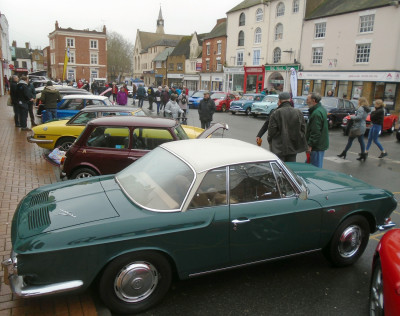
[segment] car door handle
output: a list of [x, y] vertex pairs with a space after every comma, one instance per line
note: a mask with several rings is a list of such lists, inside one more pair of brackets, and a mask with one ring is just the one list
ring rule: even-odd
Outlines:
[[250, 219], [246, 218], [242, 218], [238, 219], [232, 220], [232, 223], [236, 226], [238, 224], [240, 224], [250, 222]]

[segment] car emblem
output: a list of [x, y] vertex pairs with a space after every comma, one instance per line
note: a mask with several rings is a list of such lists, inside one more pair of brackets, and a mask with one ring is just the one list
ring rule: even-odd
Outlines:
[[70, 216], [74, 218], [75, 218], [77, 217], [73, 214], [67, 211], [61, 209], [59, 213], [57, 214], [59, 215], [66, 216]]

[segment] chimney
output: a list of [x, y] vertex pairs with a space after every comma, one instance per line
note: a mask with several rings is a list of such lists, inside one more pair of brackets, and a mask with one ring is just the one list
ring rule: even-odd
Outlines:
[[12, 47], [17, 47], [17, 44], [15, 40], [12, 42]]
[[222, 23], [226, 22], [227, 18], [220, 18], [222, 19], [217, 19], [217, 24], [215, 25], [218, 25]]
[[29, 42], [25, 42], [25, 45], [26, 49], [30, 49], [30, 43]]
[[57, 19], [55, 23], [55, 28], [56, 30], [59, 29], [59, 25]]
[[103, 25], [103, 33], [107, 34], [106, 33], [106, 27], [107, 26]]

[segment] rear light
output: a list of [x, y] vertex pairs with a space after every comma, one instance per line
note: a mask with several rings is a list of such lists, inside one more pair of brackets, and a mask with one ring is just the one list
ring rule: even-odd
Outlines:
[[60, 161], [60, 165], [63, 165], [64, 163], [66, 158], [65, 155], [63, 156], [62, 157]]

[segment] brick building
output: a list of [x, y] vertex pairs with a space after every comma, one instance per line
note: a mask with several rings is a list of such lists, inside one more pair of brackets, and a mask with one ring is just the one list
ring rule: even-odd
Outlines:
[[69, 47], [70, 55], [65, 76], [65, 79], [72, 80], [86, 79], [91, 81], [95, 78], [107, 78], [107, 41], [106, 28], [104, 25], [102, 31], [90, 31], [89, 29], [81, 30], [75, 30], [71, 28], [60, 28], [56, 20], [55, 26], [55, 30], [49, 34], [50, 48], [50, 71], [49, 75], [54, 79], [58, 78], [62, 78], [63, 74], [64, 59], [66, 46]]

